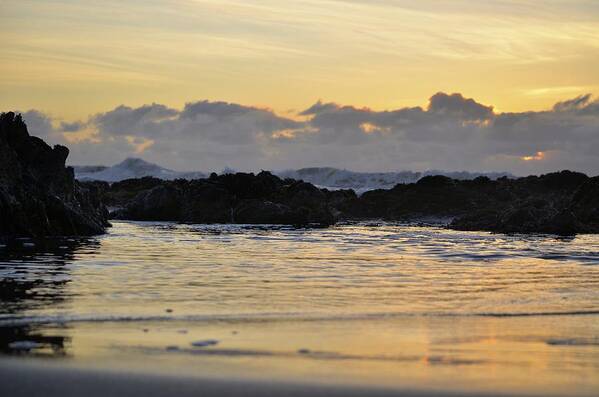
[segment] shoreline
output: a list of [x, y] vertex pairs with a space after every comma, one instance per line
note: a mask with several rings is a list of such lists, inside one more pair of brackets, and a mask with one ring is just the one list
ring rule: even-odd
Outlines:
[[340, 395], [503, 396], [528, 395], [596, 396], [599, 316], [581, 310], [597, 310], [593, 295], [597, 287], [599, 258], [590, 248], [599, 241], [595, 235], [564, 241], [551, 238], [520, 239], [431, 229], [364, 226], [299, 232], [283, 229], [277, 232], [170, 225], [154, 227], [127, 221], [117, 222], [104, 238], [2, 250], [7, 260], [1, 285], [4, 294], [3, 351], [10, 355], [0, 357], [0, 395], [78, 396], [83, 395], [198, 395], [262, 395]]
[[124, 372], [116, 370], [74, 367], [33, 359], [0, 358], [0, 395], [19, 397], [26, 396], [64, 397], [85, 395], [86, 397], [115, 396], [145, 397], [177, 395], [183, 397], [200, 395], [204, 397], [221, 396], [235, 397], [239, 396], [248, 397], [269, 395], [282, 397], [355, 396], [385, 397], [392, 396], [419, 397], [503, 397], [521, 395], [559, 395], [545, 393], [533, 394], [474, 392], [455, 390], [417, 389], [384, 387], [373, 385], [361, 385], [353, 386], [311, 382], [274, 381], [238, 378], [200, 377], [180, 376], [139, 372]]

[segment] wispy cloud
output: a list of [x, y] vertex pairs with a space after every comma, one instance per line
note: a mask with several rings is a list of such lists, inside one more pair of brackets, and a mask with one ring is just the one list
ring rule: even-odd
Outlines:
[[3, 85], [12, 89], [0, 91], [0, 108], [33, 107], [64, 115], [84, 115], [111, 107], [118, 103], [141, 104], [148, 100], [179, 106], [184, 98], [221, 98], [240, 103], [267, 103], [277, 109], [297, 108], [315, 100], [315, 94], [344, 103], [366, 103], [377, 109], [414, 98], [423, 98], [434, 90], [461, 91], [482, 98], [492, 98], [501, 109], [538, 109], [548, 106], [551, 97], [594, 91], [599, 87], [599, 78], [592, 65], [599, 64], [599, 3], [582, 0], [542, 2], [497, 0], [478, 2], [462, 0], [446, 2], [432, 0], [360, 1], [311, 0], [296, 2], [273, 0], [159, 0], [103, 1], [23, 0], [0, 6], [0, 45], [3, 49], [0, 70]]

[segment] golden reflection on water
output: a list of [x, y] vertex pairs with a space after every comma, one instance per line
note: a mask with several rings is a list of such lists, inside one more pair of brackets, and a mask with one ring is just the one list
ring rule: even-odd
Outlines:
[[599, 238], [585, 235], [569, 242], [550, 238], [528, 238], [452, 232], [440, 229], [381, 227], [348, 227], [309, 231], [247, 231], [165, 225], [151, 228], [122, 222], [107, 237], [101, 238], [100, 249], [78, 250], [70, 270], [72, 280], [66, 288], [76, 298], [58, 309], [76, 313], [123, 315], [158, 315], [169, 305], [176, 306], [178, 314], [242, 313], [467, 313], [524, 313], [598, 310], [599, 267], [593, 265], [599, 262]]
[[[90, 241], [74, 242], [60, 253], [44, 248], [25, 257], [5, 253], [0, 266], [6, 287], [19, 291], [1, 305], [0, 330], [16, 324], [26, 328], [21, 334], [59, 337], [71, 365], [105, 366], [197, 376], [235, 376], [403, 386], [592, 395], [599, 383], [599, 236], [579, 236], [571, 240], [545, 236], [508, 236], [389, 225], [376, 226], [354, 225], [314, 230], [270, 230], [232, 226], [195, 226], [117, 222], [109, 234]], [[192, 341], [218, 339], [216, 346], [192, 347]]]

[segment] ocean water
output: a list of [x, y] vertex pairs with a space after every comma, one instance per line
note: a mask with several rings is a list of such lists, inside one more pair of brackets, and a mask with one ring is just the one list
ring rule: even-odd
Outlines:
[[581, 235], [571, 238], [539, 235], [531, 236], [452, 231], [442, 228], [379, 223], [341, 225], [325, 229], [230, 225], [181, 225], [168, 223], [116, 222], [107, 235], [84, 239], [16, 240], [0, 243], [0, 352], [12, 359], [52, 358], [65, 365], [95, 366], [198, 376], [242, 377], [424, 388], [461, 389], [539, 394], [596, 395], [599, 388], [599, 236]]

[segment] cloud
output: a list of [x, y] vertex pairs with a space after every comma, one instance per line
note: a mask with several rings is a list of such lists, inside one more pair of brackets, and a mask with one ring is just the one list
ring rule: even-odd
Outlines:
[[66, 132], [75, 132], [79, 131], [83, 129], [84, 125], [81, 121], [69, 122], [64, 122], [64, 121], [60, 123], [59, 131], [60, 130]]
[[152, 103], [154, 104], [133, 108], [122, 105], [110, 111], [93, 116], [90, 122], [96, 126], [101, 133], [112, 136], [122, 136], [152, 133], [155, 126], [166, 120], [170, 117], [176, 116], [178, 114], [177, 110], [169, 108], [163, 105]]
[[35, 131], [35, 135], [47, 141], [47, 143], [52, 144], [58, 143], [56, 141], [61, 139], [60, 133], [57, 132], [53, 127], [52, 122], [52, 118], [45, 114], [39, 111], [35, 110], [30, 110], [23, 112], [21, 112], [24, 120], [25, 120], [28, 126], [29, 131]]
[[299, 115], [304, 116], [316, 115], [316, 114], [325, 112], [329, 111], [333, 111], [337, 110], [339, 106], [337, 104], [331, 103], [324, 103], [320, 100], [307, 109], [299, 113]]
[[431, 97], [429, 103], [428, 111], [454, 117], [460, 118], [464, 120], [484, 120], [493, 117], [493, 106], [486, 106], [476, 102], [470, 98], [464, 98], [460, 93], [455, 93], [450, 95], [440, 92]]
[[585, 94], [587, 95], [582, 95], [572, 99], [561, 102], [556, 103], [553, 108], [554, 111], [566, 111], [575, 110], [579, 109], [584, 108], [589, 104], [591, 98], [591, 94]]
[[508, 171], [517, 174], [541, 173], [567, 168], [599, 175], [599, 103], [588, 94], [556, 103], [552, 109], [536, 112], [496, 113], [493, 107], [458, 94], [437, 93], [430, 98], [428, 106], [424, 108], [419, 106], [381, 111], [320, 101], [297, 114], [297, 119], [278, 115], [272, 110], [225, 102], [205, 101], [189, 102], [181, 110], [155, 103], [138, 107], [120, 106], [108, 111], [90, 116], [87, 120], [60, 123], [37, 111], [23, 113], [32, 133], [55, 142], [62, 139], [71, 149], [71, 163], [115, 163], [126, 157], [143, 154], [144, 158], [172, 168], [184, 170], [218, 170], [227, 166], [241, 170], [280, 169], [313, 166], [332, 166], [364, 171], [410, 169], [414, 170], [433, 169], [482, 171]]

